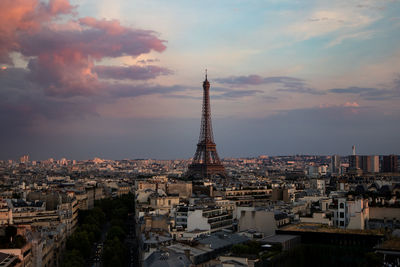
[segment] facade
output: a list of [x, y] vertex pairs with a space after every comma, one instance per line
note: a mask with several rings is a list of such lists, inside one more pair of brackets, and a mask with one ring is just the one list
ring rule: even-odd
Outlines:
[[276, 229], [278, 228], [276, 218], [275, 220], [275, 215], [274, 211], [270, 211], [263, 209], [257, 209], [253, 207], [238, 207], [237, 211], [238, 229], [240, 231], [254, 230], [262, 233], [266, 236], [274, 234]]
[[331, 158], [331, 174], [338, 175], [336, 174], [340, 174], [341, 170], [341, 159], [339, 155], [333, 155]]
[[192, 193], [192, 183], [182, 182], [177, 182], [175, 183], [167, 183], [166, 186], [167, 191], [166, 191], [168, 195], [177, 195], [182, 198], [187, 198], [191, 197]]
[[365, 229], [366, 222], [369, 220], [369, 211], [368, 200], [366, 199], [347, 200], [346, 198], [338, 198], [337, 208], [332, 209], [333, 213], [333, 225], [340, 228], [353, 229], [361, 229], [361, 230]]
[[179, 204], [179, 197], [175, 196], [157, 196], [157, 194], [152, 194], [154, 195], [150, 196], [150, 207], [152, 207], [154, 209], [168, 209], [166, 210], [172, 209], [170, 208]]
[[363, 172], [374, 173], [380, 172], [379, 171], [379, 156], [375, 155], [363, 156], [356, 155], [352, 155], [350, 156], [349, 157], [349, 166], [350, 170], [362, 170]]
[[45, 202], [41, 201], [37, 201], [29, 202], [19, 199], [17, 200], [7, 199], [8, 207], [12, 212], [10, 223], [17, 225], [25, 224], [29, 224], [33, 226], [48, 226], [54, 223], [60, 223], [60, 218], [57, 210], [53, 210], [47, 211], [45, 206]]
[[327, 174], [327, 166], [325, 165], [321, 165], [323, 166], [308, 166], [308, 171], [307, 176], [311, 178], [318, 178]]
[[7, 201], [2, 199], [0, 202], [0, 225], [3, 225], [12, 224], [12, 209], [8, 206]]
[[231, 229], [233, 220], [232, 213], [220, 207], [207, 207], [205, 208], [194, 208], [188, 210], [187, 219], [187, 231], [202, 230], [206, 230], [210, 232], [210, 233], [222, 230], [223, 229]]
[[0, 249], [0, 253], [12, 255], [18, 258], [20, 262], [20, 266], [27, 267], [33, 267], [36, 265], [33, 265], [33, 261], [32, 244], [28, 241], [22, 248], [2, 249]]
[[382, 172], [387, 173], [393, 173], [398, 172], [398, 159], [397, 155], [384, 155], [382, 159]]

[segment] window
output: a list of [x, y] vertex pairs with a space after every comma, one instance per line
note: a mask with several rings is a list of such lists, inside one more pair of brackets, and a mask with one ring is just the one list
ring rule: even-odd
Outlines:
[[340, 218], [344, 218], [344, 212], [340, 212]]
[[340, 209], [344, 209], [344, 203], [340, 203]]
[[344, 226], [344, 221], [340, 221], [340, 226]]

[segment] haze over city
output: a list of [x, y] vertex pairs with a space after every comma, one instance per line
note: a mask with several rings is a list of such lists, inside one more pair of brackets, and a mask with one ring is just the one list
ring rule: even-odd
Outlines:
[[325, 154], [350, 155], [353, 143], [361, 154], [398, 154], [400, 150], [398, 139], [400, 111], [400, 47], [400, 5], [398, 1], [241, 1], [237, 0], [203, 1], [113, 1], [85, 0], [81, 1], [55, 0], [41, 2], [37, 0], [1, 0], [0, 8], [0, 159], [15, 159], [28, 153], [31, 159], [61, 158], [86, 159], [96, 157], [114, 159], [151, 157], [160, 159], [189, 158], [193, 156], [199, 132], [204, 72], [208, 68], [214, 136], [221, 157], [239, 157], [263, 155]]

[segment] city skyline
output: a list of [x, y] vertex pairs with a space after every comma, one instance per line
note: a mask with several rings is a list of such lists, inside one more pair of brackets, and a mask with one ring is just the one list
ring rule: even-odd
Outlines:
[[211, 87], [211, 101], [216, 143], [221, 157], [242, 157], [263, 155], [330, 154], [350, 155], [353, 143], [357, 146], [357, 154], [399, 154], [400, 146], [398, 139], [400, 111], [399, 105], [400, 89], [400, 51], [398, 47], [400, 24], [400, 5], [398, 1], [291, 1], [220, 1], [216, 2], [140, 1], [98, 1], [38, 0], [18, 1], [4, 0], [0, 4], [0, 122], [3, 126], [0, 135], [0, 159], [15, 159], [27, 153], [34, 159], [58, 158], [83, 159], [98, 157], [112, 159], [135, 158], [157, 158], [161, 159], [190, 158], [197, 140], [201, 115], [202, 80], [204, 68], [208, 68]]

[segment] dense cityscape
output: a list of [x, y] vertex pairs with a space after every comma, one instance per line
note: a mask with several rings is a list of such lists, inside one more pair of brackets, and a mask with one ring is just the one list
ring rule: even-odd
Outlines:
[[[5, 266], [139, 266], [160, 266], [160, 261], [166, 261], [172, 266], [230, 266], [234, 264], [250, 266], [287, 266], [291, 262], [304, 261], [302, 266], [310, 265], [312, 260], [330, 262], [334, 261], [349, 265], [358, 264], [376, 266], [382, 264], [397, 264], [400, 246], [400, 178], [397, 155], [369, 156], [354, 155], [346, 156], [319, 156], [305, 155], [226, 159], [222, 161], [229, 179], [211, 179], [188, 181], [183, 177], [191, 160], [158, 160], [148, 159], [126, 160], [107, 160], [98, 158], [82, 161], [63, 159], [49, 159], [41, 161], [30, 161], [28, 154], [17, 160], [1, 161], [1, 199], [0, 221], [4, 231], [0, 252]], [[322, 249], [316, 244], [324, 244], [326, 252], [331, 256], [321, 259], [299, 259], [296, 251], [302, 250], [306, 256]], [[126, 206], [113, 201], [127, 202]], [[350, 252], [349, 247], [358, 249]], [[112, 205], [118, 208], [109, 210]]]

